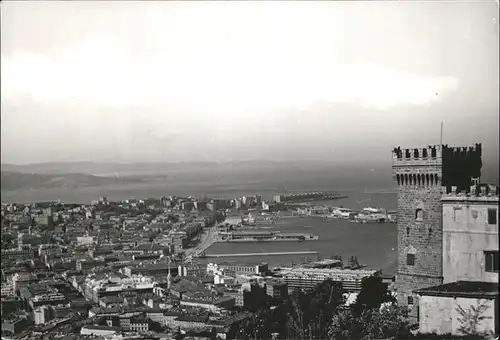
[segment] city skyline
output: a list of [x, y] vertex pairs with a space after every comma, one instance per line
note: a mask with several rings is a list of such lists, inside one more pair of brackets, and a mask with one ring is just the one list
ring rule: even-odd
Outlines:
[[215, 161], [265, 159], [287, 160], [308, 159], [368, 160], [389, 159], [392, 146], [417, 147], [440, 142], [440, 123], [444, 121], [444, 143], [459, 146], [483, 142], [485, 162], [498, 162], [498, 5], [494, 2], [373, 2], [273, 3], [179, 2], [115, 3], [93, 2], [11, 2], [2, 4], [2, 163], [25, 163], [73, 161], [122, 162]]

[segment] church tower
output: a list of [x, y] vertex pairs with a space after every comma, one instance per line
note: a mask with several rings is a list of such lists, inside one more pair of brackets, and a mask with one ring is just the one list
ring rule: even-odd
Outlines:
[[481, 166], [481, 145], [477, 143], [474, 147], [466, 148], [450, 148], [445, 145], [439, 145], [416, 149], [402, 149], [398, 147], [393, 150], [393, 158], [392, 167], [393, 177], [398, 187], [398, 249], [397, 270], [395, 287], [399, 305], [410, 307], [410, 316], [416, 318], [418, 314], [418, 297], [412, 293], [414, 290], [442, 284], [443, 243], [442, 230], [442, 217], [441, 198], [444, 193], [451, 191], [452, 186], [457, 186], [458, 191], [470, 188], [472, 178], [479, 178]]
[[172, 276], [171, 275], [171, 258], [169, 255], [168, 260], [168, 267], [167, 284], [167, 288], [169, 291], [170, 292]]

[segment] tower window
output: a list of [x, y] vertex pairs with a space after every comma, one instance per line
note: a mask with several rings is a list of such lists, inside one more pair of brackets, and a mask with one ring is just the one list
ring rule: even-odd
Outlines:
[[486, 251], [484, 252], [485, 260], [485, 271], [488, 272], [498, 272], [499, 268], [499, 252], [497, 251]]
[[416, 221], [422, 221], [423, 219], [423, 210], [421, 208], [417, 208], [419, 209], [416, 209], [415, 216]]
[[488, 224], [493, 225], [497, 224], [497, 209], [493, 208], [489, 208], [491, 209], [488, 209]]
[[411, 236], [410, 235], [410, 229], [408, 226], [406, 230], [407, 233], [407, 237]]
[[407, 265], [410, 266], [414, 266], [415, 264], [415, 254], [407, 254]]
[[413, 296], [408, 296], [408, 300], [407, 298], [408, 302], [408, 305], [413, 305], [414, 303], [414, 301]]
[[427, 158], [428, 156], [427, 149], [423, 149], [422, 156], [423, 158]]

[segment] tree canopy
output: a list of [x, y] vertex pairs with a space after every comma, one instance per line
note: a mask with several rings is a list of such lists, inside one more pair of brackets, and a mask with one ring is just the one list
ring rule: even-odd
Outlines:
[[391, 302], [395, 302], [395, 300], [388, 288], [383, 282], [381, 277], [377, 276], [371, 276], [366, 278], [362, 280], [361, 290], [357, 297], [356, 301], [353, 306], [353, 311], [355, 316], [360, 316], [362, 312], [369, 309], [378, 308], [384, 303]]
[[[396, 305], [394, 300], [387, 287], [380, 278], [374, 277], [363, 281], [361, 290], [355, 303], [351, 306], [345, 306], [342, 283], [327, 280], [317, 285], [313, 290], [296, 290], [280, 305], [274, 309], [268, 308], [269, 304], [262, 304], [261, 310], [256, 310], [254, 316], [242, 324], [237, 335], [237, 339], [271, 339], [273, 334], [279, 334], [279, 339], [294, 339], [298, 340], [321, 339], [350, 340], [364, 340], [382, 338], [399, 338], [411, 335], [406, 309]], [[387, 301], [392, 303], [384, 305]]]

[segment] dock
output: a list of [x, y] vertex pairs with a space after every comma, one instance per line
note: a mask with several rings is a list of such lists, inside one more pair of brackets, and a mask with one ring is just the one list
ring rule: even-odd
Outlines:
[[225, 254], [206, 254], [201, 257], [208, 258], [230, 257], [237, 257], [258, 256], [270, 256], [291, 255], [315, 255], [319, 253], [316, 251], [293, 251], [291, 252], [267, 252], [251, 253], [247, 253]]

